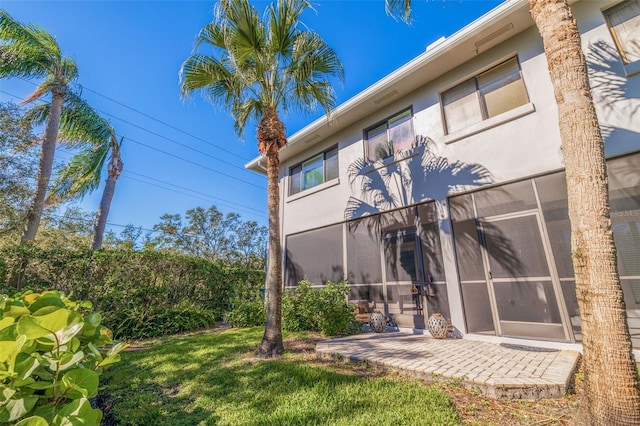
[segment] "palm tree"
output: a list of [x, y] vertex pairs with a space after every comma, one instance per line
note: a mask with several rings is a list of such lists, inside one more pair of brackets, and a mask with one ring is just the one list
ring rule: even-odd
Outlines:
[[[123, 165], [120, 155], [120, 149], [123, 137], [119, 142], [113, 128], [107, 120], [97, 114], [86, 102], [73, 92], [69, 92], [65, 99], [63, 111], [61, 115], [58, 138], [60, 142], [81, 149], [78, 153], [60, 170], [47, 198], [48, 203], [55, 204], [66, 200], [82, 198], [89, 193], [94, 191], [99, 185], [106, 158], [110, 156], [107, 168], [108, 175], [94, 225], [92, 249], [97, 249], [101, 248], [108, 215], [114, 194], [117, 180], [122, 171]], [[26, 113], [26, 119], [35, 125], [41, 124], [49, 114], [50, 104], [42, 104], [34, 107]]]
[[39, 226], [52, 169], [59, 123], [65, 97], [68, 91], [68, 84], [77, 78], [77, 66], [71, 58], [62, 55], [59, 45], [53, 37], [45, 31], [33, 25], [21, 23], [15, 20], [5, 10], [0, 10], [0, 78], [12, 77], [33, 78], [42, 78], [41, 82], [34, 91], [21, 102], [28, 103], [47, 96], [51, 96], [51, 107], [46, 123], [41, 151], [34, 198], [28, 211], [26, 223], [21, 240], [25, 242], [34, 240]]
[[343, 76], [343, 67], [336, 54], [319, 35], [309, 30], [301, 23], [300, 16], [310, 4], [305, 0], [278, 0], [267, 7], [263, 21], [248, 0], [221, 0], [216, 4], [214, 21], [203, 28], [197, 38], [196, 47], [206, 45], [214, 50], [214, 56], [194, 52], [184, 63], [181, 70], [181, 94], [187, 95], [197, 91], [207, 98], [230, 111], [235, 121], [234, 128], [241, 136], [248, 120], [253, 119], [257, 122], [258, 150], [267, 160], [269, 235], [269, 263], [267, 275], [267, 322], [259, 353], [267, 357], [280, 355], [283, 351], [281, 324], [282, 266], [279, 215], [279, 151], [287, 142], [285, 128], [278, 114], [294, 107], [309, 111], [313, 110], [319, 105], [328, 113], [335, 104], [334, 92], [328, 78]]
[[[581, 320], [584, 363], [584, 424], [603, 425], [640, 425], [640, 382], [636, 368], [628, 326], [624, 298], [617, 270], [616, 253], [611, 226], [604, 144], [591, 93], [586, 60], [581, 47], [580, 33], [567, 0], [529, 0], [531, 15], [542, 37], [549, 70], [558, 108], [561, 145], [566, 171], [568, 205], [572, 234], [572, 254]], [[411, 0], [385, 0], [387, 11], [407, 22], [411, 12]]]

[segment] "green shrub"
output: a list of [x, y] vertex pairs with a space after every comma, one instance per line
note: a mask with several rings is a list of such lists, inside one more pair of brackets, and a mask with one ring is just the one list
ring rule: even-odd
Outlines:
[[44, 289], [56, 289], [81, 299], [91, 300], [95, 308], [103, 313], [103, 323], [112, 330], [117, 338], [133, 339], [158, 336], [210, 326], [223, 318], [224, 314], [234, 307], [234, 300], [264, 283], [264, 271], [257, 271], [231, 265], [227, 265], [192, 256], [183, 256], [155, 251], [91, 250], [42, 249], [29, 245], [0, 250], [0, 291], [14, 292], [18, 289], [9, 286], [10, 277], [20, 277], [22, 287], [40, 291]]
[[50, 425], [100, 424], [103, 412], [90, 406], [89, 399], [97, 394], [99, 378], [103, 368], [121, 360], [119, 354], [127, 345], [120, 342], [105, 352], [99, 349], [112, 344], [111, 332], [101, 324], [100, 313], [88, 313], [92, 305], [90, 301], [73, 301], [58, 291], [47, 291], [40, 293], [26, 291], [11, 297], [4, 295], [0, 296], [0, 404], [0, 423], [15, 422], [20, 425]]
[[234, 307], [224, 315], [224, 322], [233, 327], [246, 327], [264, 325], [266, 321], [266, 313], [264, 301], [261, 299], [255, 299], [249, 300], [237, 299], [234, 304]]
[[285, 292], [283, 297], [282, 308], [283, 329], [291, 331], [319, 331], [329, 336], [352, 333], [361, 329], [360, 325], [354, 320], [353, 307], [347, 304], [346, 297], [350, 289], [344, 281], [336, 283], [329, 281], [323, 288], [312, 288], [312, 283], [305, 281], [301, 281], [297, 288]]

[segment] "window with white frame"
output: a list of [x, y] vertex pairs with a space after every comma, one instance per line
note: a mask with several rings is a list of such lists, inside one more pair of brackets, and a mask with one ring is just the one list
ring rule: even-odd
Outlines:
[[290, 196], [338, 177], [338, 147], [335, 146], [306, 160], [290, 169]]
[[517, 57], [514, 57], [491, 68], [443, 92], [441, 96], [444, 120], [447, 134], [455, 132], [523, 105], [529, 102]]
[[640, 61], [640, 0], [626, 0], [614, 6], [603, 11], [610, 30], [624, 63], [627, 64]]
[[412, 121], [412, 110], [409, 108], [373, 126], [365, 131], [365, 144], [366, 154], [368, 161], [373, 162], [392, 156], [400, 152], [405, 151], [414, 147], [415, 143]]

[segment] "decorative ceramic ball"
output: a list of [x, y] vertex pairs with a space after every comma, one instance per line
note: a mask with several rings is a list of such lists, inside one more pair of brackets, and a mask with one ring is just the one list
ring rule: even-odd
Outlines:
[[370, 327], [377, 333], [383, 332], [385, 330], [386, 326], [386, 322], [385, 317], [382, 313], [378, 312], [375, 312], [370, 315], [369, 322]]
[[433, 337], [439, 339], [446, 337], [449, 329], [448, 323], [442, 314], [434, 313], [428, 320], [428, 330]]

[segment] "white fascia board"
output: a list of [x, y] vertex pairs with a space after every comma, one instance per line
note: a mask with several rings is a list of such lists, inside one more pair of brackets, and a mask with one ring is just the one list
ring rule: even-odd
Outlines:
[[[389, 90], [396, 84], [406, 78], [410, 78], [416, 70], [436, 60], [444, 54], [454, 49], [495, 22], [526, 7], [528, 11], [529, 0], [506, 0], [506, 1], [439, 43], [434, 43], [426, 51], [337, 107], [332, 111], [329, 117], [323, 115], [288, 138], [288, 144], [279, 151], [285, 155], [288, 148], [303, 141], [318, 131], [330, 126], [333, 121], [339, 121], [340, 117], [352, 110], [359, 107], [366, 101], [371, 100]], [[244, 166], [258, 172], [265, 170], [259, 163], [261, 157], [256, 157]], [[350, 124], [350, 122], [344, 122], [337, 126], [334, 132]], [[321, 138], [313, 142], [321, 142]], [[310, 143], [306, 148], [315, 144]]]

